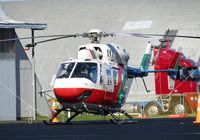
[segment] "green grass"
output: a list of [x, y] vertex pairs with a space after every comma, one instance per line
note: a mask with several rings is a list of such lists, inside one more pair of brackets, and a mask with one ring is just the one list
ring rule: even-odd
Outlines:
[[[84, 113], [77, 116], [77, 117], [72, 120], [73, 121], [85, 121], [100, 120], [108, 120], [113, 118], [109, 115], [106, 116], [98, 115]], [[65, 122], [63, 121], [67, 120], [67, 115], [66, 113], [62, 113], [58, 116], [58, 120], [62, 122]], [[42, 115], [37, 114], [36, 119], [37, 122], [39, 122], [43, 120], [48, 120], [49, 118], [45, 116], [40, 116]], [[160, 115], [153, 117], [145, 117], [150, 119], [152, 118], [154, 119], [157, 118], [169, 118], [167, 117], [171, 114], [162, 114], [164, 115]], [[195, 113], [190, 113], [192, 114], [188, 114], [188, 117], [194, 117], [196, 116]], [[123, 115], [119, 116], [123, 119], [127, 119], [128, 118]], [[133, 117], [137, 119], [138, 118], [140, 117]], [[70, 114], [73, 115], [73, 113]]]
[[[73, 121], [83, 121], [98, 120], [108, 120], [113, 118], [109, 115], [104, 116], [100, 115], [97, 115], [84, 113], [83, 114], [79, 114], [78, 116], [73, 119]], [[67, 114], [63, 113], [59, 114], [61, 115], [57, 115], [59, 116], [57, 117], [59, 121], [63, 121], [62, 122], [68, 119]], [[37, 114], [36, 119], [36, 121], [48, 120], [49, 118], [45, 116], [40, 116], [42, 115]], [[122, 116], [121, 114], [121, 118], [124, 118], [123, 114]], [[70, 114], [73, 115], [73, 113]]]
[[36, 121], [48, 120], [49, 118], [47, 116], [43, 116], [38, 114], [36, 116]]
[[[92, 120], [102, 120], [111, 118], [108, 116], [104, 116], [106, 117], [99, 115], [94, 115], [83, 113], [85, 114], [81, 114], [77, 116], [77, 117], [72, 120], [75, 121], [80, 121], [83, 120], [81, 121]], [[61, 121], [64, 121], [68, 119], [66, 118], [68, 118], [66, 114], [63, 113], [59, 115], [58, 116], [57, 118]], [[37, 114], [36, 119], [36, 121], [48, 120], [49, 118], [45, 116], [40, 116], [42, 115]], [[72, 113], [71, 115], [73, 115]]]

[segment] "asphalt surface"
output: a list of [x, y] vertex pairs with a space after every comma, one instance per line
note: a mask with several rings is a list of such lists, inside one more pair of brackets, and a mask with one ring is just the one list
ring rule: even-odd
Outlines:
[[150, 140], [148, 139], [155, 140], [200, 140], [200, 124], [193, 124], [194, 118], [188, 118], [186, 119], [153, 119], [139, 120], [139, 122], [135, 124], [126, 124], [118, 125], [112, 124], [108, 121], [99, 121], [79, 122], [75, 122], [71, 125], [46, 125], [42, 123], [35, 123], [29, 124], [26, 122], [1, 123], [0, 124], [0, 140], [60, 140]]

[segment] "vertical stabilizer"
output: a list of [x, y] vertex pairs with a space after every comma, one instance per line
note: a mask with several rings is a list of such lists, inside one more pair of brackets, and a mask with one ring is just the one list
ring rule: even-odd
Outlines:
[[150, 42], [148, 42], [145, 52], [143, 56], [142, 61], [140, 67], [142, 70], [148, 70], [150, 62], [152, 52], [151, 48], [152, 46]]

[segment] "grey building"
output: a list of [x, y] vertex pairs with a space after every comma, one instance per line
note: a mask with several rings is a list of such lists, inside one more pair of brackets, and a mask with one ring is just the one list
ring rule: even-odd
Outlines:
[[[42, 109], [48, 111], [47, 104], [44, 99], [41, 98], [37, 92], [41, 90], [41, 86], [38, 80], [33, 84], [33, 71], [31, 63], [28, 58], [22, 45], [15, 31], [16, 28], [25, 29], [30, 29], [31, 31], [38, 30], [43, 30], [46, 28], [46, 24], [30, 23], [21, 22], [13, 20], [6, 16], [0, 6], [0, 98], [0, 120], [16, 120], [24, 118], [35, 118], [36, 112], [41, 113], [46, 111], [39, 111]], [[41, 105], [42, 100], [44, 102], [41, 107], [36, 105]], [[35, 92], [34, 91], [33, 85], [36, 87]], [[14, 40], [7, 40], [9, 39], [16, 39]]]

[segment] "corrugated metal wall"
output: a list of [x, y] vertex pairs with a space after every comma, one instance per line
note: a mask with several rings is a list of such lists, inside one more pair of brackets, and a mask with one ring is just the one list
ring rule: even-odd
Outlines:
[[[15, 62], [15, 49], [14, 44], [13, 42], [9, 42], [3, 43], [1, 41], [0, 46], [0, 120], [15, 120], [16, 118], [16, 83]], [[11, 38], [13, 37], [14, 30], [10, 29], [0, 29], [0, 39]]]
[[15, 69], [15, 59], [0, 59], [0, 120], [15, 120], [16, 118], [16, 96], [15, 98], [16, 92]]
[[[0, 120], [14, 120], [23, 118], [32, 117], [36, 115], [36, 110], [40, 114], [45, 115], [49, 115], [50, 111], [47, 103], [44, 97], [39, 97], [41, 96], [37, 93], [42, 90], [41, 86], [38, 79], [36, 81], [36, 95], [33, 95], [32, 66], [19, 40], [14, 41], [4, 42], [0, 42]], [[5, 39], [12, 38], [16, 38], [17, 36], [14, 29], [0, 29], [0, 40]], [[35, 100], [36, 97], [37, 102]], [[36, 106], [35, 103], [36, 102]]]
[[16, 41], [16, 77], [17, 83], [16, 81], [17, 87], [17, 94], [20, 98], [17, 99], [17, 119], [20, 119], [26, 117], [31, 117], [34, 115], [32, 107], [34, 106], [34, 103], [32, 89], [32, 68], [31, 64], [28, 59], [26, 55], [20, 42], [18, 41]]
[[36, 75], [36, 91], [34, 96], [33, 91], [33, 82], [32, 66], [23, 48], [22, 44], [18, 41], [16, 41], [16, 66], [17, 80], [18, 80], [17, 84], [17, 88], [18, 88], [17, 92], [20, 97], [20, 101], [18, 98], [18, 101], [17, 116], [18, 119], [24, 118], [31, 117], [35, 116], [37, 112], [38, 113], [44, 115], [49, 115], [50, 111], [47, 103], [45, 99], [46, 98], [40, 97], [40, 96], [38, 92], [42, 90], [42, 88], [39, 81]]

